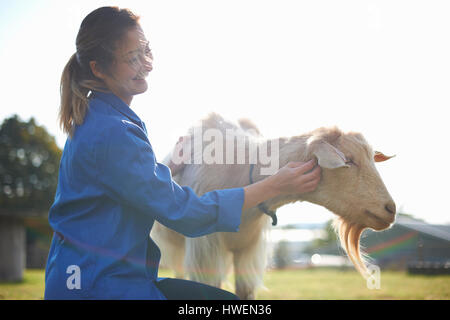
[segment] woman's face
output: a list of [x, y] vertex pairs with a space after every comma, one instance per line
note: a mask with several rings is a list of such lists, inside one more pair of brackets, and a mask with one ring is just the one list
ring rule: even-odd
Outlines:
[[136, 27], [129, 30], [125, 35], [123, 39], [119, 44], [115, 52], [115, 61], [111, 66], [109, 75], [103, 74], [103, 80], [111, 92], [116, 95], [129, 105], [134, 95], [142, 93], [146, 91], [148, 87], [147, 83], [145, 79], [152, 69], [153, 56], [149, 47], [149, 43], [140, 27]]

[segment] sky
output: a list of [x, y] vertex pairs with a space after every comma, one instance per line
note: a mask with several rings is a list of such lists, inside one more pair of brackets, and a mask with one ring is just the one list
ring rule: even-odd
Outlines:
[[[395, 157], [376, 166], [399, 210], [430, 223], [450, 224], [450, 211], [448, 205], [450, 174], [447, 162], [450, 158], [449, 138], [450, 72], [450, 1], [337, 1], [237, 0], [93, 1], [16, 0], [0, 2], [0, 85], [2, 96], [0, 121], [17, 113], [24, 121], [33, 117], [53, 135], [62, 149], [66, 138], [58, 126], [59, 82], [64, 65], [75, 51], [75, 39], [82, 19], [93, 10], [101, 6], [112, 5], [129, 8], [141, 17], [141, 23], [154, 55], [153, 70], [148, 78], [149, 91], [134, 98], [131, 107], [145, 123], [157, 157], [162, 160], [177, 140], [191, 126], [211, 112], [216, 112], [229, 119], [249, 118], [257, 125], [264, 136], [270, 138], [300, 135], [319, 127], [336, 125], [345, 131], [360, 131], [374, 149]], [[279, 223], [322, 223], [334, 215], [322, 207], [306, 203], [296, 203], [278, 209]]]

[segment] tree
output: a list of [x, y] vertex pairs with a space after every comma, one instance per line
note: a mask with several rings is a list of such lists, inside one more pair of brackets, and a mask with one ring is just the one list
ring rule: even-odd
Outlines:
[[48, 210], [53, 200], [57, 184], [57, 177], [60, 158], [62, 152], [56, 144], [54, 137], [48, 134], [44, 127], [36, 125], [35, 121], [32, 117], [28, 122], [21, 122], [17, 115], [14, 116], [4, 121], [0, 128], [0, 173], [1, 179], [0, 206], [1, 210], [6, 210], [10, 213], [21, 211], [37, 211]]
[[42, 126], [38, 126], [32, 117], [27, 123], [22, 121], [16, 115], [4, 120], [0, 127], [0, 280], [21, 280], [25, 261], [25, 233], [23, 223], [23, 218], [31, 216], [46, 216], [54, 198], [57, 184], [59, 164], [62, 152], [56, 144], [55, 140]]

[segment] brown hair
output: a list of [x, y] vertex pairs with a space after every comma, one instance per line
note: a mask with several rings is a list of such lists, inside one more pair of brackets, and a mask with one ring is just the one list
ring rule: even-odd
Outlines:
[[98, 66], [102, 72], [109, 73], [110, 67], [114, 61], [114, 53], [117, 43], [131, 27], [139, 26], [139, 17], [134, 14], [128, 9], [120, 9], [117, 7], [102, 7], [95, 10], [85, 17], [81, 24], [76, 40], [76, 51], [71, 57], [65, 67], [62, 74], [60, 87], [61, 103], [59, 113], [59, 122], [64, 132], [72, 136], [76, 125], [82, 125], [88, 106], [88, 98], [92, 90], [103, 91], [108, 91], [102, 80], [96, 77], [92, 72], [90, 65], [90, 61], [96, 61]]

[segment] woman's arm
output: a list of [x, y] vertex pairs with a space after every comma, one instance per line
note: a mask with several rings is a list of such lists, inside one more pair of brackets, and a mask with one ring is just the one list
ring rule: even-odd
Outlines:
[[[265, 179], [253, 184], [244, 187], [244, 192], [245, 196], [244, 203], [242, 210], [246, 210], [255, 206], [262, 202], [283, 194], [300, 194], [314, 191], [320, 180], [320, 167], [313, 168], [316, 164], [315, 159], [308, 162], [291, 162], [282, 168], [274, 175], [270, 176]], [[180, 172], [185, 166], [183, 162], [175, 164], [172, 160], [174, 157], [181, 158], [183, 155], [183, 149], [181, 144], [188, 140], [188, 136], [180, 137], [176, 144], [174, 153], [168, 165], [173, 176]], [[304, 174], [311, 170], [309, 174]]]
[[[316, 164], [316, 160], [312, 160], [307, 162], [291, 162], [280, 169], [277, 173], [251, 185], [244, 187], [244, 204], [242, 210], [245, 210], [254, 207], [260, 203], [267, 200], [283, 194], [300, 194], [314, 191], [320, 180], [320, 167], [313, 168]], [[314, 168], [310, 173], [304, 174], [307, 172]]]
[[118, 124], [113, 125], [107, 130], [103, 130], [96, 143], [96, 164], [98, 180], [104, 194], [129, 210], [133, 210], [142, 222], [148, 221], [150, 227], [155, 219], [165, 226], [189, 237], [201, 236], [215, 232], [235, 232], [239, 229], [242, 208], [244, 201], [244, 188], [236, 188], [210, 191], [199, 196], [189, 186], [181, 186], [173, 181], [172, 173], [167, 166], [158, 163], [147, 135], [137, 126], [127, 121], [122, 121]]

